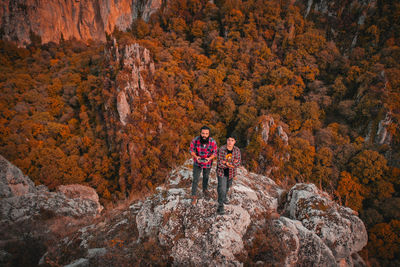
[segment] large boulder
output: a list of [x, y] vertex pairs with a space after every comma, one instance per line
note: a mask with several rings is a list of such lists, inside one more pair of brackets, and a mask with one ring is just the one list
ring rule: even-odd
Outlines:
[[279, 235], [281, 239], [286, 241], [287, 244], [292, 244], [292, 246], [287, 246], [290, 248], [285, 255], [284, 265], [289, 266], [336, 266], [337, 264], [335, 259], [331, 251], [323, 241], [313, 232], [304, 227], [299, 221], [288, 219], [290, 218], [282, 217], [273, 222], [273, 231]]
[[361, 250], [367, 243], [368, 239], [366, 230], [364, 224], [354, 211], [349, 208], [344, 207], [337, 204], [325, 193], [321, 191], [313, 184], [297, 184], [289, 191], [285, 208], [286, 214], [289, 218], [300, 221], [306, 228], [318, 235], [331, 250], [337, 261]]
[[96, 206], [96, 210], [98, 214], [99, 213], [103, 210], [103, 208], [99, 201], [99, 197], [96, 191], [92, 188], [87, 186], [76, 184], [72, 184], [70, 185], [62, 185], [57, 188], [57, 191], [65, 195], [67, 198], [76, 200], [81, 201], [90, 201]]

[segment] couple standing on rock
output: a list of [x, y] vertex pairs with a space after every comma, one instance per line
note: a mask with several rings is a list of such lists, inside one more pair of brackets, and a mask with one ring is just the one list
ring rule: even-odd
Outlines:
[[218, 195], [218, 203], [217, 214], [224, 215], [224, 204], [228, 204], [227, 193], [237, 172], [237, 168], [241, 163], [241, 153], [239, 148], [235, 146], [236, 141], [236, 137], [232, 135], [227, 135], [227, 143], [218, 149], [216, 142], [213, 138], [210, 137], [210, 128], [204, 125], [200, 130], [200, 136], [195, 137], [190, 144], [190, 152], [194, 159], [193, 170], [192, 193], [192, 203], [194, 206], [197, 202], [197, 198], [196, 194], [199, 178], [202, 171], [203, 173], [203, 194], [205, 198], [209, 198], [208, 185], [209, 176], [213, 161], [214, 158], [217, 157], [217, 173], [218, 185], [217, 189]]

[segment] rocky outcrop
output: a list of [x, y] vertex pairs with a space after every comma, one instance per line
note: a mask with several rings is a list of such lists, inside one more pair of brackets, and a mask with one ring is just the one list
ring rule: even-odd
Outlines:
[[34, 183], [26, 176], [21, 172], [21, 170], [14, 166], [3, 157], [0, 154], [0, 199], [5, 198], [17, 196], [21, 196], [28, 193], [32, 193], [36, 191]]
[[249, 129], [247, 136], [248, 136], [247, 145], [253, 149], [251, 153], [257, 156], [257, 165], [254, 170], [257, 172], [262, 173], [268, 176], [273, 176], [273, 173], [278, 171], [282, 167], [282, 163], [289, 160], [290, 156], [287, 149], [289, 142], [289, 138], [287, 132], [289, 127], [284, 123], [278, 120], [276, 120], [270, 115], [262, 115], [255, 121], [254, 126]]
[[72, 184], [70, 185], [62, 185], [57, 188], [57, 191], [63, 194], [68, 198], [71, 199], [79, 200], [84, 201], [90, 201], [96, 205], [97, 214], [98, 213], [100, 213], [103, 209], [104, 208], [100, 205], [99, 198], [99, 197], [97, 193], [94, 189], [90, 187], [77, 184]]
[[328, 16], [333, 17], [340, 17], [343, 13], [345, 8], [359, 8], [365, 12], [359, 17], [358, 22], [361, 26], [365, 19], [365, 13], [368, 8], [373, 8], [376, 4], [376, 0], [355, 0], [349, 1], [348, 6], [345, 6], [343, 3], [325, 0], [296, 0], [297, 3], [304, 6], [305, 10], [304, 16], [307, 17], [311, 13], [315, 12], [316, 13], [321, 13]]
[[372, 142], [378, 145], [390, 145], [392, 141], [392, 136], [390, 132], [389, 133], [388, 128], [392, 122], [392, 117], [390, 112], [387, 112], [384, 118], [378, 121], [377, 120], [373, 121], [370, 121], [367, 127], [366, 128], [367, 133], [365, 138], [365, 142]]
[[[60, 186], [57, 192], [51, 192], [43, 185], [35, 187], [32, 181], [17, 168], [1, 156], [0, 157], [0, 241], [0, 264], [5, 266], [18, 265], [18, 258], [22, 258], [27, 257], [31, 259], [35, 259], [35, 255], [26, 255], [28, 250], [34, 250], [36, 245], [38, 252], [45, 242], [54, 238], [53, 229], [64, 228], [62, 225], [81, 218], [93, 218], [99, 214], [103, 208], [100, 204], [98, 196], [94, 189], [81, 185], [72, 185]], [[38, 258], [35, 265], [39, 262]]]
[[337, 261], [345, 259], [354, 253], [361, 250], [367, 243], [368, 239], [365, 227], [361, 220], [356, 216], [354, 211], [348, 208], [337, 205], [329, 196], [317, 189], [314, 184], [297, 184], [289, 191], [285, 208], [286, 215], [293, 219], [300, 221], [304, 227], [318, 235], [321, 239], [331, 250]]
[[[141, 45], [132, 41], [125, 40], [120, 44], [114, 39], [108, 42], [105, 48], [105, 53], [107, 69], [104, 91], [108, 96], [105, 101], [104, 116], [108, 134], [107, 138], [113, 152], [119, 154], [120, 159], [119, 176], [118, 182], [122, 193], [128, 195], [129, 191], [139, 172], [141, 172], [137, 170], [143, 168], [139, 162], [146, 149], [137, 138], [147, 140], [161, 133], [163, 122], [158, 111], [159, 108], [157, 103], [160, 98], [160, 91], [157, 91], [154, 85], [155, 65], [151, 57], [149, 50]], [[159, 123], [149, 123], [148, 126], [143, 126], [145, 122], [155, 121], [156, 119]]]
[[[357, 264], [364, 264], [357, 254], [366, 243], [366, 231], [362, 222], [350, 209], [339, 206], [332, 201], [327, 194], [318, 190], [311, 184], [298, 184], [287, 193], [267, 177], [248, 172], [244, 169], [240, 169], [229, 194], [229, 203], [226, 207], [226, 214], [222, 216], [216, 215], [216, 179], [210, 179], [211, 199], [200, 198], [196, 206], [190, 204], [191, 161], [172, 172], [166, 183], [157, 189], [155, 194], [143, 200], [137, 201], [109, 217], [83, 228], [78, 232], [65, 238], [45, 255], [48, 260], [55, 261], [65, 251], [71, 252], [69, 257], [65, 257], [57, 264], [67, 264], [85, 260], [90, 264], [107, 265], [107, 259], [112, 258], [115, 264], [122, 258], [132, 264], [143, 262], [146, 248], [150, 250], [150, 261], [158, 259], [162, 262], [177, 266], [239, 266], [249, 260], [247, 250], [255, 240], [255, 233], [269, 222], [269, 229], [271, 236], [265, 236], [265, 240], [275, 236], [279, 243], [274, 247], [280, 255], [279, 260], [269, 256], [270, 250], [256, 262], [261, 265], [284, 266], [352, 266], [356, 263], [351, 260], [357, 258]], [[80, 255], [89, 255], [89, 251], [96, 248], [105, 248], [106, 252], [93, 258], [86, 256], [74, 257], [74, 251], [80, 250]], [[117, 240], [117, 245], [109, 246], [109, 240]], [[211, 177], [215, 177], [215, 169], [212, 169]], [[283, 212], [281, 217], [277, 214], [281, 208]], [[141, 258], [135, 258], [138, 252]], [[162, 251], [160, 255], [154, 253]]]
[[68, 216], [72, 217], [93, 216], [99, 214], [100, 209], [100, 204], [88, 199], [74, 198], [70, 198], [59, 192], [50, 192], [42, 190], [35, 193], [31, 193], [16, 197], [4, 198], [0, 200], [1, 209], [0, 210], [2, 221], [15, 222], [29, 221], [33, 218], [44, 214], [51, 217], [58, 216]]
[[[19, 183], [32, 185], [25, 193], [0, 198], [0, 241], [0, 263], [7, 265], [21, 255], [33, 245], [46, 250], [34, 250], [41, 253], [40, 257], [36, 257], [36, 262], [43, 266], [50, 262], [57, 265], [78, 266], [102, 266], [132, 264], [156, 264], [156, 261], [176, 265], [239, 266], [253, 261], [249, 250], [254, 244], [257, 234], [268, 225], [269, 234], [263, 237], [267, 241], [274, 236], [276, 242], [273, 246], [279, 257], [271, 257], [271, 251], [266, 251], [257, 257], [257, 264], [281, 266], [364, 266], [363, 260], [356, 254], [366, 245], [367, 239], [366, 228], [353, 210], [338, 205], [325, 193], [319, 190], [312, 184], [297, 184], [287, 192], [267, 177], [248, 172], [241, 167], [229, 193], [229, 203], [226, 207], [226, 214], [222, 216], [216, 214], [216, 189], [215, 168], [212, 169], [210, 184], [211, 198], [200, 198], [196, 206], [191, 205], [190, 190], [192, 171], [190, 161], [172, 172], [163, 186], [158, 187], [155, 194], [93, 219], [101, 210], [97, 195], [93, 189], [80, 185], [60, 186], [57, 192], [49, 192], [45, 186], [34, 187], [31, 181], [2, 157], [0, 175], [10, 178], [13, 172], [21, 179]], [[3, 182], [1, 188], [9, 185]]]
[[151, 84], [147, 86], [145, 80], [145, 76], [153, 76], [155, 69], [154, 63], [151, 58], [149, 50], [136, 43], [125, 46], [120, 53], [119, 47], [114, 38], [113, 44], [108, 51], [108, 57], [119, 63], [122, 62], [122, 68], [119, 72], [115, 84], [118, 94], [116, 98], [117, 102], [117, 106], [120, 122], [125, 126], [128, 122], [129, 116], [135, 107], [135, 101], [139, 99], [147, 99], [147, 103], [151, 100], [152, 96], [151, 92], [152, 88]]
[[118, 1], [106, 0], [95, 1], [91, 0], [59, 0], [55, 1], [11, 0], [1, 1], [0, 8], [0, 27], [2, 34], [2, 39], [14, 41], [21, 45], [25, 45], [31, 43], [31, 35], [34, 34], [41, 37], [42, 43], [54, 42], [58, 43], [62, 37], [66, 40], [74, 38], [78, 40], [88, 41], [88, 39], [106, 41], [106, 33], [110, 34], [116, 29], [124, 31], [130, 27], [134, 19], [140, 16], [146, 20], [161, 6], [161, 0], [122, 0]]
[[26, 176], [22, 174], [21, 170], [14, 166], [0, 155], [0, 191], [2, 195], [0, 199], [0, 207], [1, 221], [17, 222], [18, 221], [30, 220], [32, 216], [37, 216], [43, 212], [50, 213], [54, 215], [78, 217], [82, 216], [99, 214], [103, 208], [100, 204], [98, 196], [94, 189], [81, 185], [70, 185], [60, 186], [58, 192], [49, 192], [46, 186], [42, 186], [35, 187], [32, 181]]
[[387, 113], [384, 119], [380, 121], [379, 120], [378, 129], [375, 138], [375, 143], [379, 144], [380, 145], [385, 144], [390, 145], [391, 141], [392, 141], [392, 137], [387, 128], [392, 122], [392, 118], [390, 113]]
[[263, 142], [267, 144], [270, 140], [270, 136], [276, 132], [277, 135], [283, 142], [286, 146], [288, 143], [288, 136], [281, 125], [277, 125], [274, 120], [272, 116], [266, 115], [260, 117], [259, 122], [260, 120], [259, 126], [256, 126], [256, 131], [258, 131], [258, 127], [260, 127], [261, 131], [261, 135]]

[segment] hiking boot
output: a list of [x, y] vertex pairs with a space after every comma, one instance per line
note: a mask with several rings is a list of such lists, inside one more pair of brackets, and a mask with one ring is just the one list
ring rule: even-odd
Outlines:
[[191, 203], [192, 205], [196, 205], [197, 201], [197, 196], [192, 196], [192, 200]]
[[225, 213], [224, 208], [219, 206], [217, 209], [217, 214], [220, 215], [224, 215]]

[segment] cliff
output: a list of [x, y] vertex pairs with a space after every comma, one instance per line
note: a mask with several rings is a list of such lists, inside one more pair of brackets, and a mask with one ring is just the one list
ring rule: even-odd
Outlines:
[[[216, 215], [216, 179], [211, 179], [210, 188], [213, 196], [209, 199], [201, 198], [195, 207], [190, 204], [191, 161], [173, 171], [164, 185], [157, 188], [156, 193], [144, 199], [134, 201], [125, 207], [108, 211], [101, 216], [81, 219], [84, 213], [58, 212], [68, 209], [80, 209], [82, 205], [74, 207], [70, 200], [52, 208], [40, 209], [35, 215], [17, 219], [5, 216], [5, 203], [12, 199], [22, 199], [35, 193], [1, 199], [2, 215], [1, 226], [15, 230], [1, 236], [2, 242], [0, 263], [16, 263], [15, 250], [10, 250], [10, 240], [21, 238], [20, 242], [28, 252], [32, 251], [27, 241], [23, 242], [26, 228], [15, 229], [22, 222], [27, 225], [31, 235], [36, 241], [36, 246], [42, 247], [42, 256], [38, 265], [51, 264], [77, 266], [122, 266], [126, 264], [141, 264], [206, 265], [210, 266], [252, 264], [261, 264], [285, 266], [364, 266], [364, 263], [357, 253], [367, 244], [367, 235], [364, 225], [351, 209], [340, 206], [333, 202], [327, 194], [319, 190], [312, 184], [297, 184], [287, 191], [277, 185], [267, 177], [248, 172], [241, 168], [230, 192], [230, 204], [226, 206], [227, 214], [222, 216]], [[29, 209], [22, 207], [13, 210], [26, 214], [41, 202], [31, 196]], [[48, 199], [48, 204], [52, 202], [57, 193], [44, 192]], [[65, 190], [58, 197], [73, 197], [72, 191]], [[215, 178], [215, 168], [210, 176]], [[70, 220], [75, 216], [75, 221]]]
[[20, 45], [26, 45], [31, 43], [31, 37], [32, 33], [41, 37], [42, 43], [54, 42], [58, 43], [63, 38], [66, 40], [74, 38], [78, 40], [96, 40], [105, 41], [106, 35], [111, 33], [116, 29], [124, 31], [130, 27], [133, 20], [140, 17], [146, 20], [161, 6], [161, 0], [123, 0], [119, 1], [103, 0], [98, 1], [88, 0], [47, 1], [21, 0], [13, 1], [7, 0], [0, 3], [0, 31], [3, 39], [14, 41]]
[[296, 4], [301, 7], [305, 18], [312, 20], [321, 26], [326, 32], [327, 39], [333, 39], [337, 45], [345, 51], [349, 52], [353, 48], [356, 46], [358, 39], [360, 30], [362, 30], [367, 18], [376, 11], [377, 5], [377, 0], [367, 0], [337, 1], [315, 0], [301, 0], [296, 2]]

